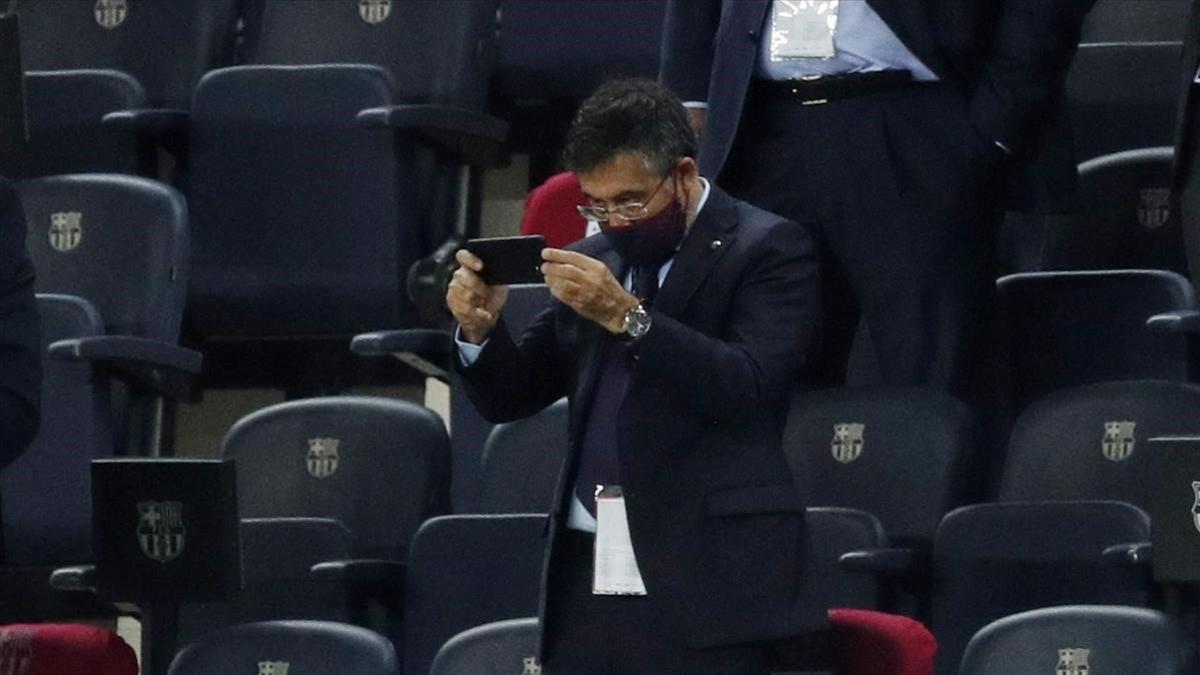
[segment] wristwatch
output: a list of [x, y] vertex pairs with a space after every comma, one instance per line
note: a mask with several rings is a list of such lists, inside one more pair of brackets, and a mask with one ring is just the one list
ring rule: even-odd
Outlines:
[[633, 342], [641, 338], [649, 331], [651, 324], [651, 315], [640, 302], [639, 304], [625, 313], [623, 320], [621, 330], [617, 335], [617, 339], [623, 342]]

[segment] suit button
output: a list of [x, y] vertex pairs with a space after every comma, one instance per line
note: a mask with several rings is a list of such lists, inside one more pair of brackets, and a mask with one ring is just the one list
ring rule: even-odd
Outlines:
[[746, 33], [748, 38], [753, 41], [757, 40], [758, 36], [758, 30], [750, 30]]

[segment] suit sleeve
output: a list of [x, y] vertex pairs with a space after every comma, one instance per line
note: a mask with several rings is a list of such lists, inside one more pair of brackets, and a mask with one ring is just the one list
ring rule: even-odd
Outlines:
[[1014, 151], [1030, 142], [1035, 135], [1040, 121], [1062, 87], [1079, 39], [1083, 19], [1096, 0], [1006, 0], [996, 24], [990, 52], [983, 65], [982, 76], [970, 100], [970, 115], [975, 126], [988, 142], [998, 141]]
[[26, 249], [24, 216], [12, 186], [0, 178], [0, 467], [7, 465], [29, 444], [38, 429], [41, 379], [40, 330], [34, 294], [34, 270]]
[[735, 295], [729, 322], [719, 337], [705, 335], [671, 317], [654, 312], [651, 329], [639, 344], [634, 376], [649, 378], [703, 415], [724, 423], [744, 423], [787, 400], [800, 367], [805, 364], [814, 339], [817, 319], [817, 264], [812, 241], [806, 230], [796, 223], [780, 221], [762, 243], [755, 263], [748, 267]]
[[720, 0], [668, 0], [661, 46], [659, 79], [661, 83], [673, 91], [683, 101], [707, 101], [709, 94], [708, 89], [714, 51], [714, 43], [720, 16]]

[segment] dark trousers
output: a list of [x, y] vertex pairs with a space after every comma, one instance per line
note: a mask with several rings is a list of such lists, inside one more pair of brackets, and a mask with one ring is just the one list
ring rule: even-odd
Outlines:
[[768, 675], [768, 647], [748, 645], [705, 650], [690, 649], [673, 641], [667, 628], [659, 623], [651, 611], [649, 598], [645, 596], [597, 596], [592, 594], [592, 536], [568, 530], [564, 532], [551, 574], [553, 594], [548, 600], [544, 671], [548, 675], [673, 675]]
[[718, 183], [741, 199], [794, 220], [813, 223], [821, 251], [822, 353], [812, 378], [826, 386], [841, 385], [860, 316], [864, 318], [884, 383], [929, 386], [971, 398], [972, 381], [987, 328], [994, 277], [992, 241], [1002, 214], [1001, 151], [970, 127], [964, 96], [947, 85], [913, 84], [898, 89], [808, 106], [752, 85], [732, 152]]

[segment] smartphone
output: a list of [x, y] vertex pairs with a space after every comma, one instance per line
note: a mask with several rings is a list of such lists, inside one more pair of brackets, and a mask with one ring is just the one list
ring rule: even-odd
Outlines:
[[479, 276], [489, 285], [541, 284], [545, 283], [540, 267], [542, 263], [541, 252], [547, 246], [544, 237], [540, 235], [471, 239], [466, 242], [464, 248], [482, 260], [484, 267]]

